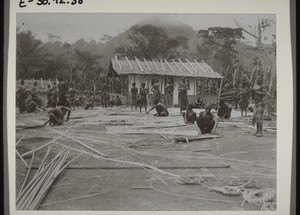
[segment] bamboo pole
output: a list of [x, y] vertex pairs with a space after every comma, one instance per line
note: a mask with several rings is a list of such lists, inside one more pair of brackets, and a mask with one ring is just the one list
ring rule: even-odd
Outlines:
[[27, 173], [25, 178], [21, 187], [18, 195], [20, 195], [21, 191], [22, 192], [27, 180], [31, 170], [34, 158], [34, 154], [33, 152], [31, 162]]
[[57, 177], [60, 173], [62, 171], [60, 171], [64, 164], [69, 154], [70, 150], [69, 148], [62, 157], [62, 158], [58, 163], [57, 167], [55, 168], [53, 172], [53, 176], [52, 177], [48, 177], [47, 180], [43, 186], [41, 190], [38, 194], [35, 199], [30, 206], [29, 209], [37, 209], [39, 205], [44, 198], [46, 194], [48, 189], [49, 189], [53, 182]]
[[70, 131], [72, 127], [71, 127], [63, 134], [62, 134], [59, 136], [50, 141], [42, 146], [27, 152], [22, 154], [21, 156], [23, 157], [27, 155], [42, 149], [47, 146], [49, 145], [60, 138], [66, 134]]
[[104, 157], [108, 158], [109, 156], [91, 147], [87, 145], [75, 138], [67, 135], [66, 134], [62, 134], [60, 131], [56, 130], [55, 131], [60, 134], [61, 134], [66, 137], [76, 142], [82, 146], [93, 151], [97, 154]]
[[218, 100], [217, 113], [218, 113], [219, 108], [220, 104], [219, 106], [220, 102], [221, 92], [223, 81], [223, 79], [221, 79], [220, 88], [219, 89], [218, 96]]
[[20, 201], [20, 200], [23, 196], [30, 188], [32, 185], [37, 183], [38, 181], [43, 175], [50, 167], [54, 162], [57, 158], [59, 158], [63, 152], [64, 149], [62, 149], [50, 163], [44, 168], [35, 176], [33, 178], [20, 194], [20, 196], [19, 194], [16, 200], [16, 202]]
[[15, 149], [17, 155], [25, 165], [27, 168], [28, 164], [27, 163], [19, 153], [17, 149]]

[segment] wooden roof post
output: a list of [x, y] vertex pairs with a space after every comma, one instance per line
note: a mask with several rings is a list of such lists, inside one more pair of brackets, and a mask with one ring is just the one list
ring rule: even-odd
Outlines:
[[162, 60], [160, 58], [160, 62], [164, 72], [166, 72], [166, 69], [164, 68]]
[[212, 67], [210, 67], [202, 60], [203, 64], [214, 74], [216, 73], [210, 68]]
[[135, 58], [136, 62], [141, 71], [144, 72], [143, 68], [141, 67], [137, 58], [136, 56]]
[[176, 73], [171, 67], [166, 60], [165, 58], [164, 60], [165, 62], [170, 69], [174, 74]]
[[185, 66], [180, 58], [178, 58], [179, 61], [184, 68], [190, 73], [194, 75], [195, 74], [191, 71]]
[[194, 59], [195, 62], [202, 71], [204, 71], [205, 75], [207, 73], [200, 65], [197, 61], [198, 60]]
[[127, 61], [131, 70], [132, 72], [133, 70], [132, 66], [128, 58], [126, 56], [125, 58]]
[[172, 61], [178, 69], [181, 73], [182, 71], [178, 65], [176, 63], [174, 59], [172, 59]]
[[186, 59], [187, 62], [195, 72], [195, 73], [199, 74], [198, 73], [197, 71], [189, 61], [190, 60]]
[[151, 69], [147, 63], [146, 59], [144, 57], [143, 59], [146, 65], [149, 70], [150, 72], [151, 70]]
[[158, 72], [160, 71], [155, 63], [154, 59], [152, 59], [152, 61], [155, 67]]
[[121, 70], [123, 69], [118, 60], [118, 57], [116, 56], [115, 55], [115, 59], [117, 63]]

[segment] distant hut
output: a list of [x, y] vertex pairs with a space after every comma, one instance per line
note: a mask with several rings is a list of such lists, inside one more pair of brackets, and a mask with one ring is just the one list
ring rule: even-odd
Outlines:
[[[137, 87], [140, 87], [142, 82], [147, 83], [150, 88], [155, 82], [155, 80], [159, 80], [160, 88], [161, 86], [162, 99], [164, 99], [164, 89], [168, 79], [169, 79], [173, 82], [174, 86], [173, 105], [178, 105], [178, 88], [182, 77], [186, 78], [190, 85], [190, 90], [188, 90], [188, 97], [190, 102], [194, 103], [199, 95], [200, 84], [205, 82], [208, 83], [212, 80], [219, 82], [224, 77], [216, 72], [208, 65], [204, 61], [200, 62], [196, 60], [189, 61], [189, 60], [182, 61], [181, 59], [168, 61], [164, 59], [156, 60], [142, 59], [134, 58], [136, 59], [121, 58], [115, 57], [110, 60], [109, 70], [107, 76], [111, 81], [112, 85], [119, 82], [121, 86], [120, 94], [124, 95], [128, 103], [130, 96], [130, 89], [134, 81]], [[205, 96], [205, 102], [215, 102], [218, 94]], [[111, 89], [115, 89], [113, 85]], [[112, 93], [116, 93], [113, 90]]]

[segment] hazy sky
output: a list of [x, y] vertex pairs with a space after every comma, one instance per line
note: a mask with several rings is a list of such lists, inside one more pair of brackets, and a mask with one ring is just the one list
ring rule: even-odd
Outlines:
[[[47, 32], [48, 33], [59, 36], [62, 41], [73, 42], [81, 38], [98, 40], [105, 34], [115, 36], [137, 23], [146, 19], [155, 17], [157, 18], [164, 19], [168, 22], [175, 20], [190, 25], [196, 31], [210, 27], [231, 27], [236, 28], [237, 26], [234, 21], [234, 19], [238, 21], [240, 25], [252, 33], [255, 33], [255, 27], [258, 23], [258, 19], [267, 18], [271, 19], [275, 21], [275, 15], [227, 15], [205, 14], [144, 14], [106, 13], [93, 14], [83, 13], [30, 13], [32, 14], [25, 13], [21, 14], [17, 14], [17, 27], [19, 27], [19, 31], [25, 31], [30, 30], [38, 38], [44, 41], [48, 40]], [[275, 34], [276, 27], [273, 23], [263, 34], [263, 43], [271, 43], [272, 34]], [[253, 42], [252, 38], [245, 34], [246, 40]]]

